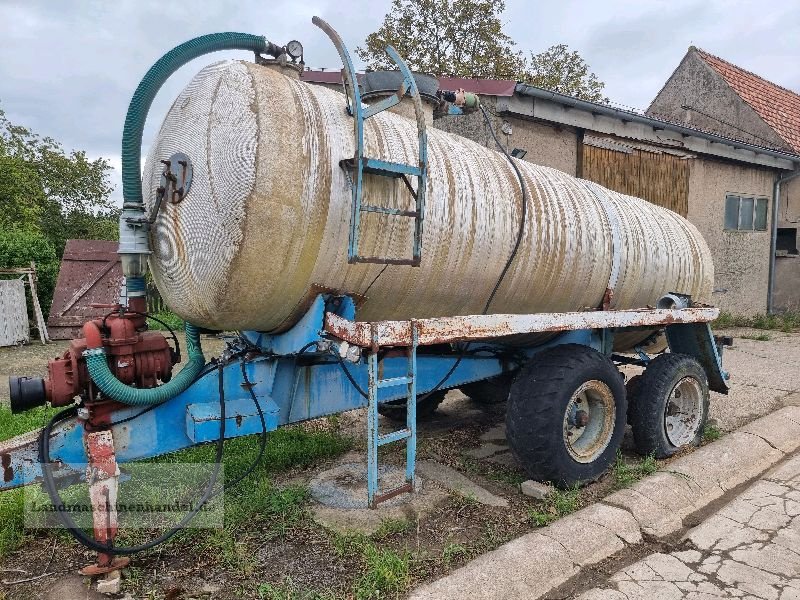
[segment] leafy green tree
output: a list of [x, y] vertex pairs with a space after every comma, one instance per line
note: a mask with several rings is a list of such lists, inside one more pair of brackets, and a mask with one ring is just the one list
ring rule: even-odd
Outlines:
[[[59, 261], [55, 249], [45, 236], [38, 232], [19, 228], [5, 229], [0, 228], [0, 268], [15, 268], [28, 267], [33, 260], [36, 264], [38, 284], [37, 290], [43, 314], [47, 318], [51, 303], [59, 268]], [[30, 306], [27, 314], [32, 314]]]
[[83, 151], [65, 152], [59, 143], [48, 137], [43, 137], [24, 127], [11, 123], [0, 108], [0, 229], [19, 229], [41, 232], [54, 246], [58, 255], [62, 254], [65, 241], [71, 237], [87, 237], [91, 239], [116, 238], [116, 233], [108, 225], [116, 210], [109, 198], [112, 187], [109, 180], [110, 164], [104, 159], [89, 160]]
[[602, 92], [605, 85], [594, 73], [590, 71], [590, 67], [577, 51], [570, 51], [566, 44], [553, 45], [542, 53], [532, 54], [522, 79], [532, 85], [564, 94], [595, 102], [609, 102]]
[[470, 78], [515, 79], [546, 89], [592, 101], [608, 102], [602, 93], [604, 86], [577, 51], [572, 51], [564, 44], [555, 45], [538, 54], [530, 53], [529, 61], [516, 47], [515, 43], [503, 30], [501, 17], [506, 5], [503, 0], [394, 0], [379, 30], [367, 36], [365, 45], [356, 49], [359, 57], [373, 69], [395, 69], [385, 52], [385, 46], [392, 45], [414, 70], [438, 76], [452, 76]]
[[524, 55], [516, 50], [513, 40], [503, 32], [500, 17], [505, 7], [504, 0], [392, 0], [391, 7], [378, 31], [367, 36], [364, 47], [357, 48], [356, 52], [373, 70], [395, 68], [385, 52], [386, 45], [392, 45], [407, 62], [412, 70], [443, 76], [507, 79], [516, 77], [524, 68]]

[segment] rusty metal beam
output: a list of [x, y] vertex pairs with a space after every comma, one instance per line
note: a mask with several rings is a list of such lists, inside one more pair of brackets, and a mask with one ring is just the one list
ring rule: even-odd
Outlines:
[[[424, 319], [415, 320], [419, 335], [419, 345], [430, 345], [453, 342], [495, 338], [520, 334], [579, 330], [636, 327], [657, 327], [680, 323], [700, 323], [713, 321], [719, 314], [719, 308], [703, 308], [671, 309], [645, 309], [610, 311], [596, 311], [557, 313], [475, 315]], [[411, 321], [354, 322], [331, 313], [326, 313], [324, 328], [326, 332], [340, 339], [361, 347], [371, 347], [373, 328], [377, 330], [377, 342], [379, 346], [407, 346], [411, 344]]]

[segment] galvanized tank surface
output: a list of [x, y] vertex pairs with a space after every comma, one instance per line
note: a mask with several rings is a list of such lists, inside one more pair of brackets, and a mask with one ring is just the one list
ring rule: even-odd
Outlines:
[[[150, 263], [158, 288], [171, 309], [197, 326], [226, 330], [282, 331], [294, 324], [316, 294], [324, 290], [351, 294], [358, 299], [358, 320], [403, 319], [480, 313], [514, 246], [523, 202], [517, 177], [504, 155], [460, 137], [429, 127], [429, 176], [421, 267], [347, 264], [352, 184], [339, 162], [354, 155], [353, 123], [339, 92], [290, 78], [269, 68], [246, 62], [222, 62], [203, 68], [174, 102], [150, 151], [144, 174], [144, 189], [151, 207], [160, 181], [161, 161], [180, 151], [190, 156], [194, 170], [191, 190], [180, 204], [165, 202], [152, 231], [154, 251]], [[523, 239], [518, 254], [492, 304], [491, 313], [524, 313], [590, 310], [601, 306], [608, 287], [613, 289], [612, 309], [651, 307], [666, 292], [688, 293], [699, 302], [710, 302], [714, 269], [707, 245], [695, 227], [675, 213], [553, 169], [517, 160], [530, 196]], [[385, 111], [365, 123], [366, 156], [413, 164], [418, 162], [416, 123]], [[410, 258], [413, 219], [365, 212], [361, 224], [361, 254]], [[401, 180], [365, 175], [364, 203], [400, 208], [412, 206], [413, 200]]]

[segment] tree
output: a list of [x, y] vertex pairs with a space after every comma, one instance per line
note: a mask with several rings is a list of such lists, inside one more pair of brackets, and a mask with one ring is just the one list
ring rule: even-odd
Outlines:
[[109, 199], [112, 188], [109, 180], [110, 164], [104, 159], [89, 160], [83, 151], [65, 152], [59, 143], [48, 137], [43, 137], [26, 128], [12, 123], [0, 108], [0, 229], [15, 229], [42, 233], [55, 248], [59, 257], [62, 253], [65, 241], [71, 237], [80, 237], [93, 239], [116, 238], [115, 228], [109, 227], [118, 212]]
[[608, 102], [602, 94], [604, 86], [580, 55], [563, 44], [553, 46], [538, 54], [531, 53], [529, 61], [516, 47], [514, 42], [503, 30], [500, 18], [505, 8], [504, 0], [392, 0], [391, 7], [378, 31], [367, 36], [365, 46], [357, 48], [357, 55], [373, 69], [395, 69], [385, 52], [386, 45], [392, 45], [407, 62], [411, 69], [439, 76], [521, 80], [546, 89], [592, 101]]
[[536, 54], [531, 53], [531, 58], [524, 75], [523, 80], [532, 85], [564, 94], [595, 102], [608, 102], [608, 98], [602, 94], [605, 84], [600, 81], [577, 51], [570, 51], [568, 46], [564, 44], [552, 46], [543, 52]]
[[500, 17], [505, 7], [504, 0], [392, 0], [391, 8], [379, 30], [367, 36], [365, 46], [357, 48], [356, 53], [373, 69], [391, 69], [395, 67], [384, 51], [387, 45], [392, 45], [407, 62], [412, 70], [443, 76], [483, 78], [515, 78], [524, 68], [525, 59], [521, 52], [515, 50], [515, 45], [511, 38], [503, 32]]

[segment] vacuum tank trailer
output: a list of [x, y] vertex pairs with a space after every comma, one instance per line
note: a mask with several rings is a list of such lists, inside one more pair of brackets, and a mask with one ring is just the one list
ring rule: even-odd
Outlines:
[[[417, 420], [433, 412], [448, 389], [459, 388], [480, 402], [508, 401], [507, 432], [511, 447], [531, 477], [566, 486], [598, 478], [613, 461], [629, 419], [639, 451], [661, 457], [699, 441], [708, 410], [709, 389], [727, 393], [720, 348], [709, 327], [719, 310], [708, 306], [714, 279], [709, 250], [696, 228], [675, 213], [564, 173], [511, 158], [498, 142], [498, 152], [434, 128], [426, 102], [438, 102], [452, 113], [482, 109], [474, 95], [430, 87], [430, 78], [412, 74], [391, 46], [385, 49], [399, 70], [367, 75], [360, 86], [348, 52], [337, 33], [317, 17], [313, 21], [328, 34], [342, 59], [344, 94], [300, 81], [302, 46], [295, 40], [281, 47], [258, 36], [225, 32], [196, 38], [170, 51], [150, 69], [132, 98], [123, 133], [123, 196], [119, 250], [126, 282], [119, 301], [104, 318], [87, 323], [62, 357], [49, 362], [47, 378], [11, 377], [12, 408], [17, 412], [46, 403], [66, 407], [33, 441], [21, 438], [1, 444], [5, 489], [42, 480], [54, 504], [59, 505], [58, 482], [90, 465], [103, 467], [90, 484], [95, 513], [95, 538], [77, 528], [68, 513], [57, 512], [74, 536], [100, 554], [92, 573], [119, 567], [126, 556], [144, 548], [113, 547], [113, 506], [120, 464], [199, 444], [270, 431], [283, 425], [367, 406], [367, 492], [370, 506], [414, 488]], [[252, 50], [256, 61], [221, 62], [204, 68], [175, 100], [153, 145], [142, 176], [140, 150], [143, 125], [153, 97], [169, 75], [191, 59], [220, 49]], [[146, 331], [145, 276], [148, 266], [166, 304], [186, 321], [186, 366], [173, 376], [181, 350], [159, 333]], [[381, 489], [377, 448], [397, 441], [406, 444], [406, 483], [395, 489]], [[239, 331], [220, 358], [207, 365], [200, 348], [200, 330]], [[629, 395], [617, 366], [624, 362], [647, 367]], [[663, 331], [670, 351], [651, 358], [644, 349]], [[404, 423], [395, 432], [378, 433], [379, 412]]]

